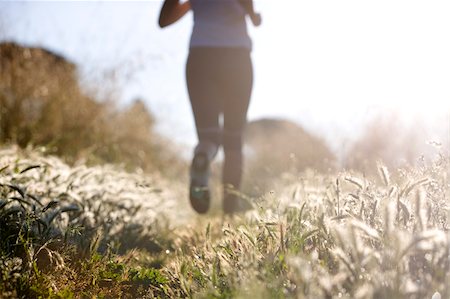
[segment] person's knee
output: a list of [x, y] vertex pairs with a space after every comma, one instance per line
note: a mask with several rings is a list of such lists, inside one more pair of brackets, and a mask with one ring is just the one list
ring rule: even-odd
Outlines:
[[218, 127], [210, 127], [206, 128], [199, 128], [197, 129], [199, 141], [200, 144], [207, 144], [207, 146], [211, 146], [220, 147], [222, 143], [222, 130]]
[[194, 151], [195, 154], [206, 154], [209, 160], [212, 161], [215, 157], [217, 155], [220, 144], [211, 141], [205, 140], [207, 141], [200, 141], [197, 145]]

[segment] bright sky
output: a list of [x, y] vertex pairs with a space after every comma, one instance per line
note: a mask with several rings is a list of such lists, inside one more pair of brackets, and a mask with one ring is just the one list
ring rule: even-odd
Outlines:
[[[428, 122], [431, 129], [449, 134], [450, 118], [450, 0], [340, 0], [316, 0], [312, 1], [290, 0], [258, 0], [255, 5], [263, 17], [263, 26], [249, 29], [254, 42], [253, 56], [255, 72], [255, 82], [249, 119], [264, 117], [286, 117], [323, 136], [337, 148], [342, 139], [353, 139], [369, 118], [386, 111], [400, 111], [402, 119], [409, 122], [417, 115]], [[192, 19], [191, 15], [164, 31], [157, 27], [157, 18], [162, 1], [157, 0], [144, 2], [124, 1], [21, 2], [0, 0], [0, 38], [16, 40], [27, 44], [44, 46], [62, 54], [79, 64], [83, 75], [87, 78], [95, 77], [110, 69], [122, 69], [122, 101], [126, 102], [138, 96], [145, 99], [160, 121], [160, 129], [184, 143], [191, 144], [195, 141], [194, 129], [184, 81], [184, 67]]]

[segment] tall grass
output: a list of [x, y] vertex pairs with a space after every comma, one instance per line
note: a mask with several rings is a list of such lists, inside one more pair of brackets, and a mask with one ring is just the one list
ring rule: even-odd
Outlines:
[[206, 226], [204, 234], [188, 234], [180, 240], [181, 245], [171, 270], [180, 281], [182, 288], [181, 296], [208, 298], [246, 298], [250, 297], [267, 298], [429, 298], [437, 292], [444, 298], [449, 297], [450, 263], [448, 181], [449, 161], [442, 157], [424, 169], [406, 170], [398, 180], [387, 179], [391, 176], [384, 166], [379, 169], [385, 183], [380, 185], [375, 180], [344, 173], [336, 178], [307, 174], [300, 181], [284, 187], [280, 193], [269, 194], [257, 201], [257, 210], [237, 220], [222, 223], [212, 222]]
[[[47, 287], [56, 292], [62, 288], [73, 293], [75, 289], [68, 289], [67, 281], [74, 272], [89, 271], [82, 268], [97, 265], [97, 275], [104, 276], [96, 279], [110, 279], [111, 271], [108, 267], [120, 267], [112, 259], [111, 253], [123, 253], [134, 247], [158, 254], [168, 245], [168, 239], [157, 234], [161, 230], [166, 230], [175, 225], [175, 221], [168, 223], [164, 215], [179, 205], [176, 201], [175, 184], [168, 188], [168, 184], [157, 172], [151, 177], [146, 177], [141, 173], [129, 174], [111, 166], [100, 166], [89, 168], [84, 165], [71, 167], [54, 157], [44, 157], [37, 151], [22, 151], [17, 148], [5, 148], [0, 151], [0, 264], [1, 280], [0, 297], [18, 296], [31, 298], [37, 295], [48, 296]], [[125, 280], [131, 274], [135, 281], [150, 275], [159, 275], [121, 267], [120, 277]], [[98, 282], [88, 284], [88, 292], [98, 287]], [[82, 278], [71, 287], [77, 287], [85, 282]], [[62, 273], [60, 278], [53, 276], [54, 271]], [[52, 288], [53, 283], [61, 283], [57, 288]], [[97, 253], [104, 253], [104, 257]]]
[[433, 163], [417, 168], [393, 170], [379, 163], [379, 178], [363, 176], [357, 173], [344, 172], [334, 175], [320, 175], [312, 171], [281, 179], [274, 191], [252, 201], [256, 209], [248, 213], [229, 218], [211, 217], [197, 219], [188, 207], [184, 188], [173, 181], [166, 181], [157, 175], [127, 174], [108, 166], [89, 168], [83, 165], [71, 167], [54, 158], [41, 156], [37, 151], [22, 152], [15, 149], [5, 149], [1, 151], [0, 170], [2, 254], [1, 261], [2, 297], [17, 295], [82, 297], [102, 294], [107, 297], [234, 298], [430, 298], [433, 294], [448, 298], [450, 281], [449, 200], [449, 160], [441, 155]]

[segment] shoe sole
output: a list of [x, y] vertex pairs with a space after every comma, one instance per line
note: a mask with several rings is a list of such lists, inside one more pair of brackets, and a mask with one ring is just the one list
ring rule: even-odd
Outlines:
[[209, 166], [205, 157], [200, 156], [196, 156], [193, 161], [191, 171], [191, 181], [189, 191], [189, 195], [190, 203], [192, 207], [197, 213], [201, 214], [205, 214], [209, 210], [210, 204], [210, 194], [209, 187], [205, 186], [205, 182], [200, 182], [195, 178], [202, 177], [201, 181], [205, 181], [204, 176], [208, 176], [208, 168]]
[[191, 184], [190, 189], [190, 203], [192, 207], [197, 213], [201, 214], [205, 214], [209, 210], [210, 204], [210, 193], [208, 188], [206, 187], [199, 187], [194, 185], [196, 184]]

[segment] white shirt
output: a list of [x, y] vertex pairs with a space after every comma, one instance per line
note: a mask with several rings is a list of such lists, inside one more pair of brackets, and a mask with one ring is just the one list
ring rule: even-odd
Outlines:
[[246, 17], [246, 12], [238, 0], [190, 0], [191, 6], [194, 16], [194, 23], [190, 43], [190, 47], [222, 47], [245, 48], [252, 49], [252, 43], [247, 31]]

